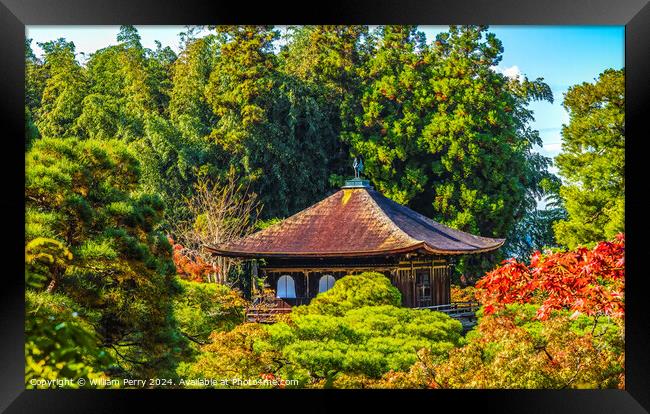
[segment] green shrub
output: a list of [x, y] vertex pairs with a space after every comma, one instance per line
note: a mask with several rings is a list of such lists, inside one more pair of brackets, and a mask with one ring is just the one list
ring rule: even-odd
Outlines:
[[243, 322], [246, 301], [240, 296], [238, 292], [224, 285], [219, 284], [188, 281], [178, 278], [177, 280], [182, 290], [181, 294], [174, 300], [174, 316], [182, 333], [192, 340], [201, 343], [208, 342], [208, 338], [212, 332], [228, 331]]
[[295, 307], [293, 311], [295, 315], [314, 314], [341, 316], [349, 310], [366, 306], [375, 306], [382, 305], [401, 306], [401, 295], [398, 289], [392, 285], [389, 279], [381, 273], [373, 272], [365, 272], [358, 275], [349, 275], [337, 280], [333, 287], [326, 292], [320, 294], [310, 302], [308, 306]]

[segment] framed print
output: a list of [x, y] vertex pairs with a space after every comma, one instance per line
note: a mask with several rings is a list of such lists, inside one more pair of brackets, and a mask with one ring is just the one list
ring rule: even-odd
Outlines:
[[648, 57], [650, 7], [644, 1], [523, 2], [335, 2], [304, 9], [278, 4], [121, 2], [55, 2], [2, 0], [2, 99], [5, 122], [6, 262], [13, 265], [4, 283], [2, 408], [9, 412], [130, 411], [154, 401], [187, 409], [200, 399], [213, 406], [334, 411], [346, 406], [440, 409], [445, 406], [503, 412], [647, 412], [650, 406], [645, 299], [643, 194], [645, 187], [643, 119], [650, 91]]

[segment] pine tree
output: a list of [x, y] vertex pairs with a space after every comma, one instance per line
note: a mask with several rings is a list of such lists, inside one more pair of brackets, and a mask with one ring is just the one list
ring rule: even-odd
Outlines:
[[[42, 137], [67, 137], [76, 135], [76, 121], [81, 113], [81, 103], [84, 98], [87, 88], [87, 80], [85, 71], [76, 60], [74, 43], [59, 39], [39, 44], [44, 51], [43, 64], [42, 69], [45, 73], [46, 78], [42, 92], [40, 105], [36, 113], [36, 125]], [[31, 95], [37, 99], [38, 93]]]
[[64, 265], [43, 272], [48, 294], [63, 295], [83, 321], [91, 326], [98, 341], [97, 345], [115, 359], [118, 365], [110, 368], [113, 375], [147, 379], [171, 371], [181, 349], [178, 335], [171, 314], [172, 300], [179, 289], [173, 278], [175, 270], [171, 257], [171, 248], [165, 236], [154, 229], [161, 218], [163, 205], [158, 197], [137, 191], [140, 175], [140, 163], [124, 143], [116, 140], [42, 138], [36, 141], [26, 157], [26, 240], [29, 245], [40, 238], [50, 238], [71, 252]]

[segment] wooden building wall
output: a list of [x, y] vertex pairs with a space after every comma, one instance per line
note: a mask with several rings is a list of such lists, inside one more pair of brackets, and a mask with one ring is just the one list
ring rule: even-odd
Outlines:
[[[376, 271], [384, 274], [391, 279], [392, 283], [402, 293], [402, 305], [406, 307], [416, 307], [440, 305], [450, 303], [450, 269], [448, 263], [443, 259], [422, 259], [418, 260], [404, 260], [396, 263], [381, 265], [353, 267], [349, 265], [337, 267], [267, 267], [260, 270], [270, 287], [276, 290], [278, 279], [284, 275], [289, 275], [294, 279], [296, 299], [285, 299], [290, 305], [299, 305], [306, 304], [319, 293], [319, 280], [324, 275], [331, 275], [337, 280], [349, 274], [360, 273], [366, 271]], [[428, 276], [429, 280], [429, 287], [427, 292], [426, 283], [415, 283], [418, 281], [422, 282]]]

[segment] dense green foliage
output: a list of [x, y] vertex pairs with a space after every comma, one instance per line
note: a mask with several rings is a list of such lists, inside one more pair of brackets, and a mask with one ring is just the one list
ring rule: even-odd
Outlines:
[[533, 100], [553, 100], [550, 88], [541, 80], [509, 79], [491, 68], [499, 63], [503, 49], [499, 40], [484, 27], [451, 27], [449, 32], [438, 35], [431, 45], [425, 44], [423, 34], [414, 27], [404, 26], [394, 27], [381, 27], [377, 34], [377, 46], [371, 58], [360, 69], [362, 84], [361, 112], [355, 114], [351, 129], [345, 131], [344, 137], [350, 143], [352, 152], [364, 157], [367, 175], [380, 190], [389, 197], [452, 227], [490, 237], [514, 236], [514, 224], [536, 206], [535, 197], [543, 194], [542, 180], [552, 177], [545, 170], [551, 161], [532, 151], [533, 145], [542, 145], [538, 133], [527, 126], [533, 115], [526, 105]]
[[41, 136], [50, 137], [61, 137], [73, 135], [76, 130], [76, 121], [81, 113], [83, 100], [87, 89], [86, 74], [84, 70], [76, 60], [74, 44], [63, 39], [40, 44], [44, 51], [42, 67], [30, 69], [34, 72], [40, 72], [34, 86], [28, 89], [34, 88], [34, 92], [30, 94], [32, 99], [40, 97], [40, 101], [36, 110], [36, 125]]
[[26, 237], [31, 254], [45, 253], [55, 257], [51, 243], [33, 243], [48, 237], [60, 243], [71, 255], [48, 264], [48, 269], [38, 271], [47, 278], [47, 293], [60, 293], [74, 303], [80, 318], [85, 319], [95, 330], [101, 347], [115, 358], [118, 364], [112, 370], [126, 374], [146, 376], [169, 369], [179, 349], [171, 315], [171, 300], [178, 290], [173, 278], [174, 268], [171, 258], [171, 248], [163, 234], [154, 229], [162, 214], [162, 204], [157, 197], [137, 191], [139, 172], [138, 162], [126, 145], [119, 141], [43, 138], [34, 143], [26, 158]]
[[[100, 348], [94, 329], [75, 312], [70, 310], [74, 305], [67, 297], [43, 292], [37, 293], [29, 290], [26, 295], [25, 352], [25, 383], [27, 388], [79, 388], [78, 379], [101, 379], [107, 377], [101, 369], [108, 369], [111, 360], [107, 352]], [[60, 381], [51, 385], [42, 381]], [[68, 383], [60, 382], [67, 379], [72, 381]]]
[[569, 218], [555, 225], [555, 231], [559, 242], [571, 248], [611, 238], [618, 233], [624, 231], [625, 185], [625, 141], [624, 70], [610, 70], [602, 73], [594, 83], [585, 83], [571, 87], [565, 96], [563, 104], [570, 116], [570, 123], [562, 128], [562, 152], [556, 159], [560, 173], [566, 181], [559, 192], [565, 203]]
[[323, 103], [314, 88], [297, 78], [285, 75], [280, 66], [279, 59], [273, 51], [273, 43], [278, 37], [278, 31], [270, 27], [244, 26], [240, 27], [220, 26], [216, 28], [217, 34], [223, 36], [219, 56], [205, 88], [205, 96], [215, 117], [215, 123], [210, 132], [210, 138], [216, 142], [224, 154], [221, 164], [233, 167], [245, 180], [252, 182], [252, 189], [259, 194], [266, 207], [263, 213], [264, 217], [284, 216], [293, 213], [318, 200], [327, 190], [328, 162], [338, 138], [332, 133]]
[[[239, 292], [250, 289], [249, 265], [233, 262], [224, 281], [237, 287], [185, 281], [175, 276], [201, 266], [214, 272], [215, 264], [183, 256], [174, 263], [169, 240], [178, 239], [181, 222], [203, 231], [210, 215], [189, 207], [202, 182], [222, 183], [230, 177], [239, 177], [237, 192], [248, 188], [265, 206], [247, 211], [246, 217], [218, 216], [230, 224], [240, 219], [261, 229], [322, 199], [352, 175], [351, 160], [359, 156], [365, 163], [365, 178], [387, 196], [449, 226], [484, 236], [508, 238], [504, 253], [524, 259], [535, 249], [590, 243], [610, 237], [624, 227], [624, 162], [623, 71], [605, 70], [596, 83], [572, 86], [563, 101], [572, 119], [563, 130], [563, 153], [556, 159], [564, 182], [547, 172], [551, 161], [532, 150], [541, 143], [528, 103], [554, 99], [543, 79], [509, 78], [495, 69], [504, 51], [500, 41], [484, 26], [453, 26], [428, 42], [416, 26], [308, 26], [287, 28], [284, 36], [273, 26], [214, 26], [201, 38], [192, 27], [181, 36], [182, 47], [178, 55], [168, 47], [144, 48], [136, 27], [122, 25], [115, 44], [79, 57], [74, 44], [63, 38], [39, 44], [44, 55], [36, 57], [28, 39], [25, 45], [26, 82], [25, 121], [26, 385], [33, 387], [52, 386], [28, 383], [33, 379], [186, 378], [295, 379], [305, 387], [492, 386], [519, 387], [614, 386], [622, 368], [622, 332], [617, 321], [598, 322], [602, 335], [589, 330], [584, 316], [575, 320], [559, 313], [547, 324], [523, 320], [524, 308], [508, 308], [510, 313], [483, 317], [465, 347], [460, 323], [441, 313], [401, 308], [399, 291], [380, 273], [365, 273], [339, 279], [334, 287], [271, 326], [242, 322], [246, 303]], [[503, 252], [462, 258], [456, 269], [470, 282], [496, 265]], [[574, 379], [567, 351], [590, 363]], [[541, 344], [559, 352], [558, 366], [548, 366]], [[556, 197], [546, 210], [536, 210], [536, 197]], [[475, 300], [474, 291], [454, 295]]]
[[347, 311], [341, 316], [313, 313], [292, 315], [292, 324], [279, 322], [269, 327], [270, 337], [262, 347], [266, 346], [280, 351], [294, 369], [304, 374], [308, 373], [312, 381], [324, 380], [327, 387], [341, 373], [349, 375], [362, 375], [372, 378], [377, 378], [390, 370], [399, 371], [408, 370], [413, 363], [417, 361], [417, 351], [426, 347], [436, 357], [442, 358], [461, 341], [461, 323], [442, 313], [416, 310], [388, 305], [381, 306], [365, 306]]
[[[60, 241], [38, 237], [28, 243], [25, 253], [26, 264], [25, 277], [28, 288], [25, 297], [25, 383], [27, 388], [75, 388], [79, 386], [77, 382], [78, 378], [91, 379], [98, 379], [106, 377], [102, 370], [108, 367], [111, 361], [109, 355], [99, 348], [94, 330], [84, 319], [80, 318], [76, 310], [78, 306], [65, 296], [54, 293], [47, 293], [43, 291], [48, 280], [48, 275], [64, 269], [72, 258], [71, 252]], [[61, 382], [69, 379], [72, 382]], [[55, 381], [48, 384], [44, 381]]]
[[309, 306], [298, 307], [294, 310], [294, 314], [299, 315], [314, 314], [336, 316], [342, 316], [352, 309], [371, 306], [389, 305], [395, 307], [401, 306], [401, 295], [399, 290], [392, 285], [389, 279], [380, 273], [372, 272], [367, 272], [337, 280], [333, 288], [319, 295], [310, 302]]
[[461, 338], [461, 324], [443, 313], [400, 308], [401, 297], [398, 290], [392, 286], [388, 278], [378, 273], [363, 273], [343, 277], [328, 291], [317, 296], [309, 305], [296, 308], [289, 322], [280, 322], [268, 327], [270, 336], [262, 347], [267, 346], [280, 351], [294, 370], [308, 372], [312, 381], [324, 380], [327, 387], [339, 374], [358, 375], [376, 378], [391, 370], [398, 371], [407, 370], [417, 359], [417, 351], [426, 347], [434, 356], [444, 357], [449, 350], [459, 345]]
[[[346, 387], [357, 378], [376, 379], [390, 371], [407, 371], [418, 359], [418, 351], [426, 349], [431, 357], [443, 360], [449, 351], [462, 343], [460, 322], [438, 312], [417, 310], [399, 307], [400, 295], [387, 278], [379, 273], [363, 273], [342, 278], [328, 291], [317, 296], [309, 305], [297, 307], [286, 320], [261, 328], [255, 328], [256, 324], [245, 324], [228, 333], [216, 333], [211, 338], [213, 342], [202, 348], [202, 353], [194, 364], [182, 366], [181, 371], [188, 379], [206, 377], [220, 378], [228, 371], [230, 377], [255, 378], [264, 373], [271, 373], [279, 378], [297, 380], [300, 386]], [[246, 355], [245, 360], [232, 355]]]
[[367, 60], [372, 41], [369, 37], [369, 29], [365, 26], [329, 26], [312, 26], [290, 27], [287, 36], [287, 42], [282, 48], [280, 55], [281, 70], [289, 76], [299, 79], [314, 92], [325, 122], [319, 133], [323, 138], [323, 142], [329, 142], [327, 164], [329, 184], [333, 186], [341, 186], [346, 177], [350, 175], [349, 144], [343, 140], [339, 139], [347, 121], [353, 114], [359, 111], [360, 85], [361, 80], [358, 68]]
[[174, 316], [182, 333], [191, 340], [200, 344], [206, 343], [213, 332], [228, 331], [243, 322], [245, 302], [238, 293], [224, 285], [218, 284], [179, 280], [182, 291], [174, 303]]

